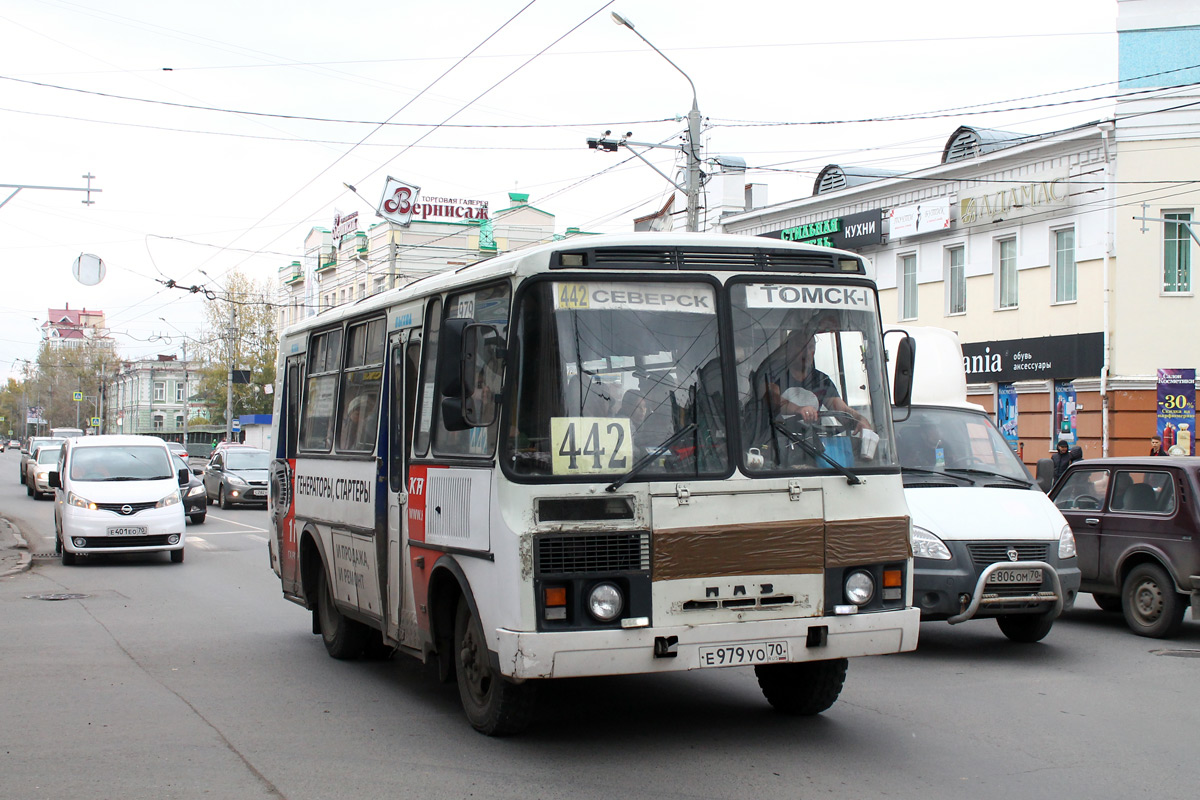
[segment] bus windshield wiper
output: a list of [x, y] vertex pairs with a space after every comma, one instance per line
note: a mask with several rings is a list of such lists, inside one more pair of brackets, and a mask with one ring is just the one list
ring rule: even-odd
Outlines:
[[634, 464], [629, 471], [616, 481], [606, 487], [606, 492], [614, 492], [625, 483], [637, 475], [642, 469], [664, 453], [669, 446], [684, 436], [697, 428], [697, 424], [693, 422], [686, 425], [660, 444], [651, 449], [649, 453]]
[[973, 468], [947, 468], [946, 472], [965, 473], [975, 475], [983, 475], [1025, 485], [1026, 486], [1032, 486], [1032, 482], [1019, 478], [995, 472]]
[[862, 480], [854, 473], [828, 456], [823, 450], [815, 447], [801, 436], [791, 431], [779, 421], [773, 421], [773, 427], [786, 436], [794, 443], [798, 445], [810, 455], [815, 458], [821, 458], [847, 479], [847, 483], [852, 485], [862, 484]]

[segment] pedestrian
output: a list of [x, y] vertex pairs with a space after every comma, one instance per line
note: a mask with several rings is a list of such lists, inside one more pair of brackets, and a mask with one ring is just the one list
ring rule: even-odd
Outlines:
[[1069, 464], [1082, 458], [1082, 452], [1081, 448], [1076, 448], [1073, 452], [1069, 443], [1065, 438], [1058, 441], [1056, 452], [1052, 455], [1051, 459], [1054, 469], [1054, 480], [1057, 481], [1066, 470]]
[[1160, 437], [1154, 435], [1150, 440], [1150, 456], [1166, 456], [1168, 454], [1162, 450]]

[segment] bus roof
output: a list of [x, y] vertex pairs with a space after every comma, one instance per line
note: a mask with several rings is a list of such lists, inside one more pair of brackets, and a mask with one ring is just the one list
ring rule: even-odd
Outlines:
[[[513, 251], [464, 266], [431, 274], [405, 285], [338, 306], [293, 324], [281, 334], [281, 339], [292, 333], [327, 325], [468, 284], [522, 274], [535, 275], [550, 270], [643, 270], [647, 272], [739, 272], [783, 274], [834, 274], [863, 277], [866, 273], [861, 256], [848, 251], [757, 236], [697, 233], [653, 233], [647, 232], [581, 236]], [[581, 254], [583, 263], [557, 264], [549, 258], [555, 253]], [[588, 257], [597, 250], [607, 251], [602, 258]]]

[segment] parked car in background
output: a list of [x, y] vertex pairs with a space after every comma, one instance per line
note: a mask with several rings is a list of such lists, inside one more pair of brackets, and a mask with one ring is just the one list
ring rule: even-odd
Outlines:
[[19, 478], [22, 485], [26, 484], [26, 478], [27, 470], [32, 450], [40, 444], [47, 442], [61, 442], [64, 440], [54, 437], [30, 437], [21, 448], [20, 474]]
[[218, 503], [222, 509], [228, 509], [237, 504], [249, 504], [266, 505], [268, 497], [268, 472], [271, 458], [269, 451], [242, 445], [230, 445], [215, 452], [204, 471], [204, 485], [208, 498]]
[[180, 487], [180, 495], [185, 507], [185, 513], [193, 524], [201, 524], [205, 521], [208, 503], [203, 483], [200, 477], [202, 470], [193, 470], [189, 465], [186, 459], [179, 456], [177, 452], [172, 450], [172, 460], [178, 469], [188, 471], [189, 478], [188, 485]]
[[168, 448], [172, 453], [181, 457], [186, 461], [189, 457], [188, 448], [181, 442], [168, 441], [166, 444]]
[[38, 443], [30, 454], [26, 469], [25, 483], [28, 495], [37, 500], [48, 498], [53, 494], [53, 490], [48, 481], [49, 472], [55, 469], [63, 443], [61, 439]]
[[162, 440], [156, 437], [125, 435], [100, 435], [72, 438], [64, 445], [58, 468], [50, 473], [49, 482], [58, 492], [54, 512], [56, 547], [64, 565], [74, 565], [79, 555], [168, 551], [173, 562], [183, 562], [186, 535], [184, 509], [180, 489], [190, 482], [191, 471], [179, 468]]
[[1096, 604], [1106, 611], [1122, 612], [1130, 629], [1138, 635], [1164, 639], [1178, 634], [1190, 604], [1194, 620], [1200, 613], [1200, 492], [1200, 457], [1147, 457], [1089, 459], [1071, 464], [1048, 494], [1072, 527], [1076, 541], [1082, 591], [1091, 592]]

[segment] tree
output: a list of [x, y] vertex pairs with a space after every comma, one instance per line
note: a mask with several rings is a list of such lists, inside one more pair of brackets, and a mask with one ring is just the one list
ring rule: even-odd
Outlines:
[[275, 308], [269, 299], [274, 291], [269, 281], [254, 282], [236, 270], [229, 274], [224, 290], [216, 299], [208, 301], [205, 306], [206, 321], [197, 350], [197, 360], [204, 365], [195, 370], [200, 379], [194, 396], [208, 408], [207, 417], [212, 424], [228, 425], [226, 414], [229, 369], [248, 370], [250, 383], [233, 385], [233, 415], [271, 413], [273, 397], [263, 387], [274, 384], [277, 341]]
[[[107, 381], [118, 371], [119, 363], [112, 340], [106, 337], [95, 337], [76, 345], [55, 347], [46, 341], [40, 345], [37, 357], [36, 368], [31, 380], [26, 381], [25, 392], [27, 405], [43, 407], [42, 418], [53, 427], [75, 426], [78, 419], [80, 426], [86, 428], [92, 416], [102, 416], [100, 410]], [[78, 402], [74, 400], [75, 392], [81, 392], [85, 399]]]

